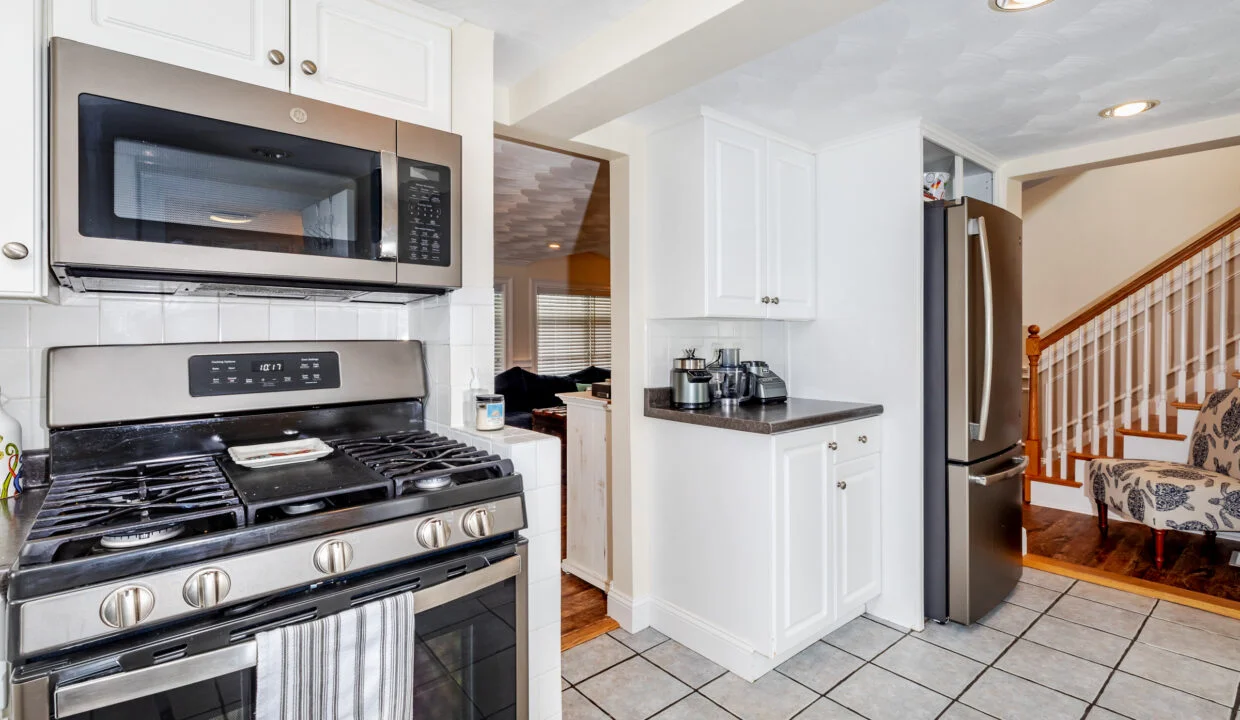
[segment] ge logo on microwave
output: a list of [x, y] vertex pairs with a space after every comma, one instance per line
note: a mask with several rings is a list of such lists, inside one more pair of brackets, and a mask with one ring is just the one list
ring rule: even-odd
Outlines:
[[308, 114], [302, 107], [294, 107], [289, 111], [290, 118], [295, 122], [299, 124], [305, 123], [308, 119]]

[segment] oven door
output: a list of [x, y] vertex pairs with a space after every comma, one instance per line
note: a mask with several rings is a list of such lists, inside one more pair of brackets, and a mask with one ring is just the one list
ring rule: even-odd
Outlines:
[[[523, 567], [525, 556], [523, 544], [515, 555], [415, 592], [415, 717], [442, 720], [474, 720], [528, 717], [527, 597]], [[14, 685], [15, 720], [249, 720], [255, 717], [257, 644], [253, 637], [216, 650], [125, 672], [76, 682], [56, 679], [66, 672]], [[381, 597], [388, 591], [375, 591], [376, 582], [367, 582], [355, 604]], [[398, 581], [389, 591], [402, 591]], [[275, 613], [287, 617], [287, 608]]]
[[298, 279], [336, 285], [395, 285], [397, 277], [396, 121], [211, 75], [56, 38], [52, 42], [52, 263], [77, 275], [104, 277], [126, 274], [147, 277], [232, 277]]

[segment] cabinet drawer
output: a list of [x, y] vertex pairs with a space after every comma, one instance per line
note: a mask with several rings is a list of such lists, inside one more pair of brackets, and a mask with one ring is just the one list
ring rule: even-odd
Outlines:
[[835, 429], [835, 440], [837, 448], [834, 454], [834, 461], [838, 463], [881, 452], [881, 431], [880, 418], [875, 417], [838, 425]]

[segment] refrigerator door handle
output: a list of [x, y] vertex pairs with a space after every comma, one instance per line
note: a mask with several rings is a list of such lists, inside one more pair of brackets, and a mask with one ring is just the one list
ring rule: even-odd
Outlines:
[[994, 298], [992, 276], [985, 217], [969, 219], [968, 233], [978, 237], [982, 272], [984, 317], [985, 328], [984, 339], [984, 363], [982, 393], [982, 400], [977, 423], [970, 423], [970, 434], [973, 439], [980, 442], [985, 441], [991, 404], [994, 362]]
[[977, 476], [973, 475], [968, 476], [969, 481], [974, 484], [985, 486], [993, 485], [1018, 475], [1022, 475], [1028, 466], [1030, 459], [1026, 456], [1021, 456], [1015, 460], [1015, 463], [1007, 469], [993, 474]]

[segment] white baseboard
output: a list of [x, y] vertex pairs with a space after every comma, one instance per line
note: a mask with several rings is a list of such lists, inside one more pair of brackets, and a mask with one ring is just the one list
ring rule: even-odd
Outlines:
[[759, 653], [743, 640], [720, 629], [699, 617], [676, 606], [653, 598], [650, 603], [651, 609], [651, 625], [667, 636], [750, 682], [754, 681], [819, 640], [823, 636], [862, 614], [864, 608], [860, 608], [830, 624], [816, 630], [800, 643], [773, 657]]
[[625, 631], [634, 633], [651, 626], [651, 598], [644, 598], [637, 600], [613, 588], [607, 594], [607, 614], [618, 622]]
[[609, 579], [581, 566], [576, 564], [571, 559], [564, 559], [561, 564], [561, 568], [563, 572], [571, 574], [588, 583], [606, 592], [609, 592], [611, 583]]
[[[1031, 483], [1031, 503], [1035, 505], [1089, 515], [1096, 515], [1096, 506], [1085, 494], [1084, 488], [1071, 487], [1035, 481]], [[1083, 477], [1085, 461], [1077, 461], [1078, 465], [1076, 475], [1078, 479]]]

